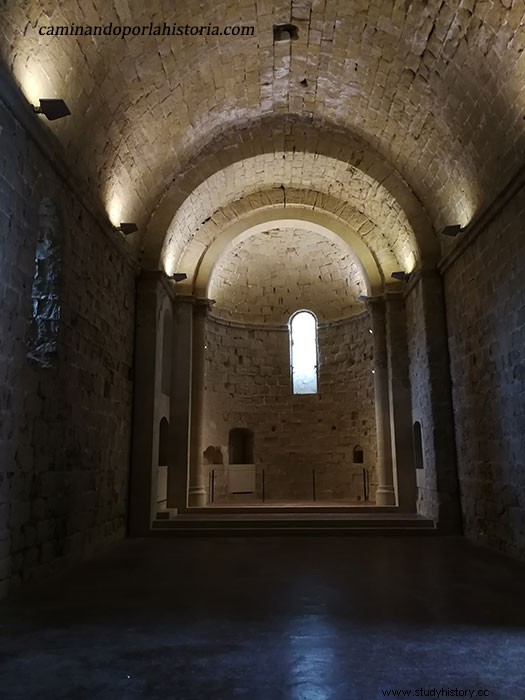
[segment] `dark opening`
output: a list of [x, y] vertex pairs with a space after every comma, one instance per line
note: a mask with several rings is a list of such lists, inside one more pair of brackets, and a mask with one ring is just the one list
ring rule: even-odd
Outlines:
[[293, 40], [294, 41], [298, 39], [298, 27], [292, 24], [286, 23], [287, 24], [274, 25], [273, 30], [274, 42], [280, 42]]
[[243, 428], [235, 428], [230, 430], [229, 435], [229, 464], [253, 464], [254, 462], [253, 456], [254, 442], [254, 438], [253, 431]]
[[159, 441], [158, 464], [160, 466], [164, 466], [168, 465], [168, 456], [169, 434], [169, 424], [167, 419], [163, 417], [160, 422], [159, 433]]
[[364, 462], [364, 452], [361, 446], [357, 445], [354, 447], [353, 454], [353, 463], [356, 464], [363, 464]]
[[223, 457], [222, 452], [220, 446], [208, 446], [203, 453], [203, 457], [205, 461], [205, 464], [218, 465], [223, 465]]
[[413, 426], [414, 448], [414, 460], [416, 469], [423, 469], [424, 467], [423, 451], [422, 440], [422, 433], [420, 421], [416, 421]]

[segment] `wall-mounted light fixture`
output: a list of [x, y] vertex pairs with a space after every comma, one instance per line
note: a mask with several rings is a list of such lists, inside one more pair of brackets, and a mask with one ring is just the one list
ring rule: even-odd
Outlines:
[[48, 120], [52, 121], [60, 119], [70, 115], [71, 113], [63, 99], [39, 99], [39, 106], [33, 105], [33, 109], [36, 114], [42, 114], [47, 117]]
[[119, 226], [115, 227], [115, 230], [120, 232], [127, 236], [138, 231], [138, 226], [134, 223], [123, 223], [121, 222]]
[[391, 273], [391, 278], [395, 279], [395, 280], [404, 282], [408, 282], [408, 281], [410, 277], [411, 276], [404, 271], [396, 271]]
[[440, 235], [446, 235], [444, 236], [454, 237], [456, 236], [463, 231], [463, 229], [461, 225], [457, 224], [458, 225], [450, 225], [445, 227], [440, 231]]
[[167, 276], [170, 277], [168, 278], [176, 282], [178, 282], [183, 281], [187, 279], [187, 274], [185, 273], [178, 273], [176, 272], [171, 275]]

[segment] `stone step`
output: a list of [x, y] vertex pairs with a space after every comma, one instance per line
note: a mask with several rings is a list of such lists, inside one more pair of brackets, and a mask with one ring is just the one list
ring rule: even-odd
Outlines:
[[267, 535], [271, 534], [282, 535], [296, 534], [311, 535], [430, 535], [437, 534], [435, 524], [432, 520], [413, 514], [353, 513], [249, 513], [196, 513], [175, 515], [172, 519], [157, 520], [153, 522], [152, 532], [156, 534], [191, 535], [226, 535], [230, 536], [241, 535]]
[[398, 506], [390, 506], [334, 504], [298, 504], [286, 502], [261, 505], [259, 502], [253, 505], [249, 504], [235, 505], [211, 505], [204, 507], [191, 507], [180, 513], [195, 515], [207, 515], [240, 514], [244, 515], [253, 514], [285, 513], [289, 514], [306, 513], [337, 514], [390, 514], [415, 516], [411, 513], [407, 514], [400, 513]]

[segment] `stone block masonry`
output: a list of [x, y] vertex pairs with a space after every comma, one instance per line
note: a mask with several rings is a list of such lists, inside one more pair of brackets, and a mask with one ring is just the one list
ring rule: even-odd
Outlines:
[[437, 520], [442, 532], [459, 534], [461, 530], [461, 519], [453, 413], [449, 355], [447, 344], [447, 329], [443, 280], [437, 270], [424, 270], [415, 275], [406, 301], [411, 392], [412, 396], [412, 420], [421, 426], [423, 450], [422, 465], [417, 474], [418, 494], [418, 512]]
[[[205, 400], [203, 446], [221, 447], [223, 454], [227, 456], [229, 431], [233, 428], [247, 428], [254, 432], [254, 458], [258, 473], [258, 497], [261, 497], [261, 472], [264, 467], [266, 499], [277, 501], [309, 501], [312, 497], [312, 470], [316, 469], [316, 495], [319, 500], [350, 500], [356, 502], [363, 499], [362, 467], [369, 469], [372, 497], [375, 492], [376, 443], [373, 374], [373, 349], [368, 314], [364, 314], [338, 322], [320, 323], [318, 336], [319, 352], [319, 393], [315, 395], [292, 395], [290, 374], [289, 337], [287, 327], [269, 327], [234, 324], [211, 316], [207, 322]], [[353, 464], [353, 451], [357, 444], [364, 450], [364, 464]]]
[[[125, 531], [132, 389], [130, 371], [132, 363], [135, 283], [134, 267], [109, 243], [94, 217], [81, 205], [9, 112], [0, 106], [0, 299], [2, 331], [0, 338], [0, 594], [81, 556], [103, 543], [123, 537]], [[36, 278], [41, 270], [35, 264], [41, 228], [38, 215], [52, 207], [54, 225], [61, 227], [60, 274], [54, 275], [51, 293], [53, 305], [60, 304], [60, 312], [53, 322], [53, 343], [47, 345], [44, 364], [28, 356], [34, 349], [33, 298], [38, 290], [38, 303], [47, 309]]]
[[445, 271], [445, 280], [459, 473], [465, 533], [473, 539], [497, 548], [509, 554], [525, 559], [525, 238], [523, 234], [523, 222], [525, 218], [525, 192], [522, 187], [502, 208], [463, 252]]

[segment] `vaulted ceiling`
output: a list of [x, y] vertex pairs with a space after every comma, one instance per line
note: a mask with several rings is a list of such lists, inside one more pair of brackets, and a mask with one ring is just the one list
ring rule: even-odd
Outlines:
[[343, 318], [363, 312], [363, 306], [357, 298], [366, 291], [362, 270], [350, 248], [337, 239], [327, 240], [325, 236], [307, 229], [270, 229], [245, 238], [226, 250], [215, 265], [209, 284], [209, 296], [216, 301], [212, 311], [215, 316], [238, 321], [280, 325], [287, 324], [293, 312], [301, 308], [306, 308], [314, 312], [321, 321]]
[[[153, 0], [145, 4], [130, 0], [63, 0], [2, 0], [0, 30], [0, 54], [28, 99], [34, 103], [39, 97], [64, 97], [73, 116], [50, 125], [71, 163], [114, 222], [137, 221], [141, 231], [131, 241], [146, 266], [183, 269], [195, 280], [207, 250], [236, 222], [264, 210], [267, 221], [282, 219], [283, 209], [295, 209], [298, 218], [306, 221], [312, 212], [325, 216], [326, 229], [360, 242], [366, 250], [359, 258], [366, 271], [385, 280], [395, 267], [406, 269], [438, 259], [440, 247], [437, 232], [444, 224], [467, 224], [522, 164], [525, 147], [525, 4], [520, 0], [249, 0], [172, 2]], [[41, 36], [48, 26], [112, 25], [145, 26], [152, 24], [254, 26], [254, 36]], [[297, 38], [275, 35], [274, 26], [289, 23], [296, 27]]]

